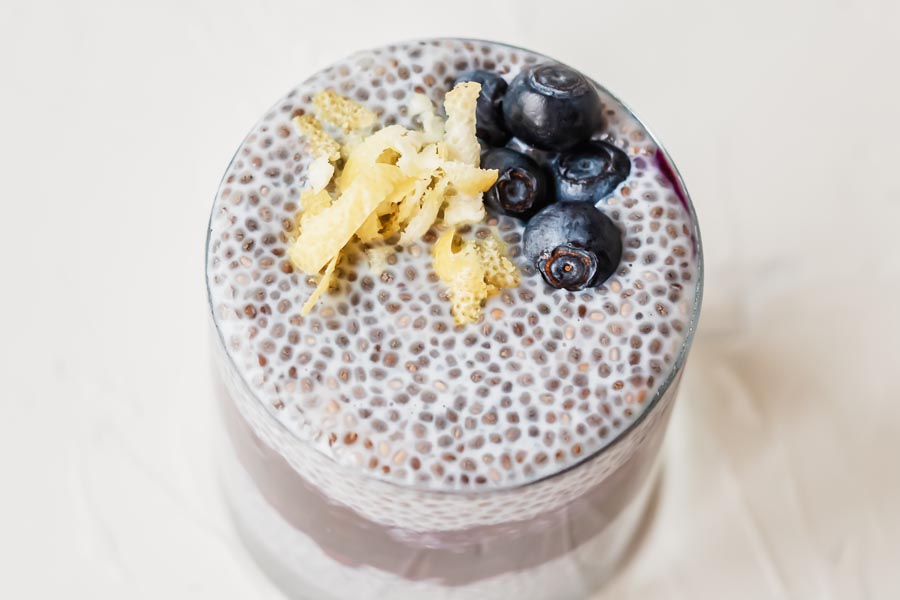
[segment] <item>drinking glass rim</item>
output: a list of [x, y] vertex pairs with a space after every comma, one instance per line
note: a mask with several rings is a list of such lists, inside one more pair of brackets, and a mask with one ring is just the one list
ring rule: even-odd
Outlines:
[[[594, 85], [617, 102], [644, 130], [666, 162], [684, 197], [684, 204], [691, 219], [692, 236], [695, 241], [697, 275], [687, 334], [665, 377], [659, 385], [651, 400], [638, 416], [612, 440], [580, 459], [556, 471], [523, 483], [486, 489], [482, 491], [455, 489], [436, 489], [404, 484], [372, 476], [368, 472], [349, 468], [333, 460], [332, 463], [337, 470], [347, 470], [350, 476], [362, 478], [402, 490], [435, 495], [470, 496], [474, 498], [483, 498], [494, 494], [513, 493], [564, 475], [600, 458], [631, 436], [634, 432], [654, 410], [683, 369], [695, 336], [701, 310], [704, 285], [704, 265], [702, 241], [696, 212], [682, 175], [669, 153], [646, 123], [618, 96], [591, 78]], [[207, 293], [207, 306], [215, 329], [218, 345], [247, 393], [260, 404], [269, 417], [295, 441], [308, 446], [308, 441], [301, 439], [279, 419], [275, 418], [269, 411], [266, 404], [249, 385], [229, 352], [214, 309], [210, 284], [209, 255], [216, 204], [228, 173], [248, 137], [256, 131], [260, 118], [242, 140], [228, 164], [217, 188], [210, 212], [204, 249], [204, 274]], [[474, 38], [448, 37], [436, 37], [405, 40], [357, 51], [350, 55], [367, 53], [393, 45], [408, 44], [429, 44], [435, 42], [486, 44], [529, 53], [554, 62], [562, 62], [544, 54], [512, 44]], [[320, 70], [328, 69], [338, 63], [332, 63]], [[328, 455], [320, 452], [325, 457], [331, 459]]]

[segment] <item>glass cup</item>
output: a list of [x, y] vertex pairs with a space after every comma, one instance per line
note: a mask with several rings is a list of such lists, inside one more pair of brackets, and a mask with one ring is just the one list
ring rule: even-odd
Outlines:
[[[668, 155], [644, 128], [657, 148], [655, 157], [689, 215], [696, 269], [696, 285], [682, 343], [641, 413], [606, 445], [559, 470], [520, 485], [482, 491], [426, 489], [373, 477], [369, 472], [334, 461], [290, 427], [278, 415], [280, 388], [263, 398], [260, 385], [235, 358], [236, 348], [221, 327], [222, 312], [216, 297], [222, 285], [220, 257], [215, 259], [216, 242], [234, 221], [223, 192], [240, 173], [234, 162], [254, 160], [250, 153], [239, 150], [227, 172], [213, 210], [207, 244], [207, 277], [214, 334], [217, 390], [226, 431], [222, 461], [225, 493], [243, 540], [261, 567], [291, 598], [371, 598], [520, 598], [583, 598], [602, 585], [633, 550], [653, 496], [658, 457], [698, 319], [702, 292], [702, 251], [696, 217], [682, 181]], [[409, 43], [445, 47], [476, 56], [482, 47], [498, 53], [535, 55], [526, 51], [489, 42], [447, 39]], [[280, 114], [297, 92], [275, 106], [248, 138], [263, 135], [262, 126], [278, 135]], [[257, 202], [266, 202], [274, 194], [261, 183]], [[397, 45], [374, 52], [397, 52]], [[618, 99], [600, 87], [607, 98]]]

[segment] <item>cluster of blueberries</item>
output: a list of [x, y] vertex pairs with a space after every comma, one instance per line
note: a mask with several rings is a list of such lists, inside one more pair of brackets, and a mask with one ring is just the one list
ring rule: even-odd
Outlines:
[[596, 205], [611, 194], [630, 173], [631, 161], [621, 149], [595, 138], [603, 129], [602, 105], [595, 86], [580, 73], [563, 65], [549, 63], [526, 67], [509, 84], [497, 73], [481, 70], [465, 72], [455, 82], [476, 81], [482, 86], [476, 109], [477, 133], [485, 149], [481, 159], [482, 168], [499, 170], [498, 181], [484, 196], [485, 205], [492, 213], [512, 216], [525, 221], [524, 252], [551, 286], [575, 291], [600, 284], [617, 270], [622, 253], [621, 233], [616, 226]]

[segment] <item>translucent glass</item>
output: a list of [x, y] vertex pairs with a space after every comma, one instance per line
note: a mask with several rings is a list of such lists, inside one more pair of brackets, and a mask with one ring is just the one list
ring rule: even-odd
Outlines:
[[[684, 342], [642, 413], [612, 442], [565, 469], [523, 485], [479, 492], [431, 490], [397, 484], [332, 461], [304, 440], [300, 439], [272, 414], [270, 399], [260, 398], [231, 359], [211, 301], [219, 396], [226, 440], [222, 456], [225, 490], [243, 539], [263, 569], [293, 598], [444, 598], [448, 599], [533, 598], [582, 598], [604, 583], [635, 548], [648, 505], [652, 502], [658, 456], [699, 315], [702, 292], [702, 251], [696, 217], [682, 181], [662, 147], [660, 158], [680, 192], [693, 225], [698, 279]], [[469, 525], [434, 528], [442, 515], [464, 514]], [[327, 489], [299, 473], [298, 466], [329, 481]], [[525, 507], [506, 519], [501, 507]], [[440, 43], [462, 44], [468, 41], [444, 40]], [[340, 498], [328, 490], [341, 490]]]

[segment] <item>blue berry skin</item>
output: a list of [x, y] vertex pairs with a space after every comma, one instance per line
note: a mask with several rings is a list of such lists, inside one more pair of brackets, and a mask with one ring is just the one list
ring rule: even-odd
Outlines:
[[504, 125], [501, 104], [507, 88], [507, 82], [499, 75], [491, 71], [479, 70], [462, 72], [454, 81], [454, 85], [461, 82], [477, 82], [481, 84], [481, 91], [476, 104], [476, 135], [492, 146], [503, 146], [508, 139], [509, 135]]
[[508, 131], [528, 144], [544, 150], [559, 151], [569, 150], [586, 141], [602, 126], [602, 105], [594, 85], [580, 73], [568, 67], [553, 63], [545, 63], [524, 68], [509, 85], [502, 103], [505, 123]]
[[563, 202], [551, 204], [533, 216], [526, 226], [524, 234], [524, 254], [552, 287], [575, 291], [599, 285], [617, 270], [622, 254], [622, 235], [617, 226], [600, 210], [588, 203]]
[[505, 147], [525, 155], [533, 160], [552, 176], [553, 165], [558, 155], [554, 152], [543, 150], [529, 145], [519, 138], [513, 137], [507, 143]]
[[483, 195], [486, 208], [493, 213], [507, 215], [526, 220], [549, 203], [549, 188], [547, 175], [535, 161], [525, 155], [506, 148], [495, 148], [482, 155], [481, 167], [485, 169], [498, 169], [498, 181]]
[[572, 152], [560, 155], [553, 163], [553, 175], [556, 199], [560, 201], [575, 201], [596, 203], [611, 194], [630, 174], [631, 161], [624, 151], [606, 142], [595, 141]]

